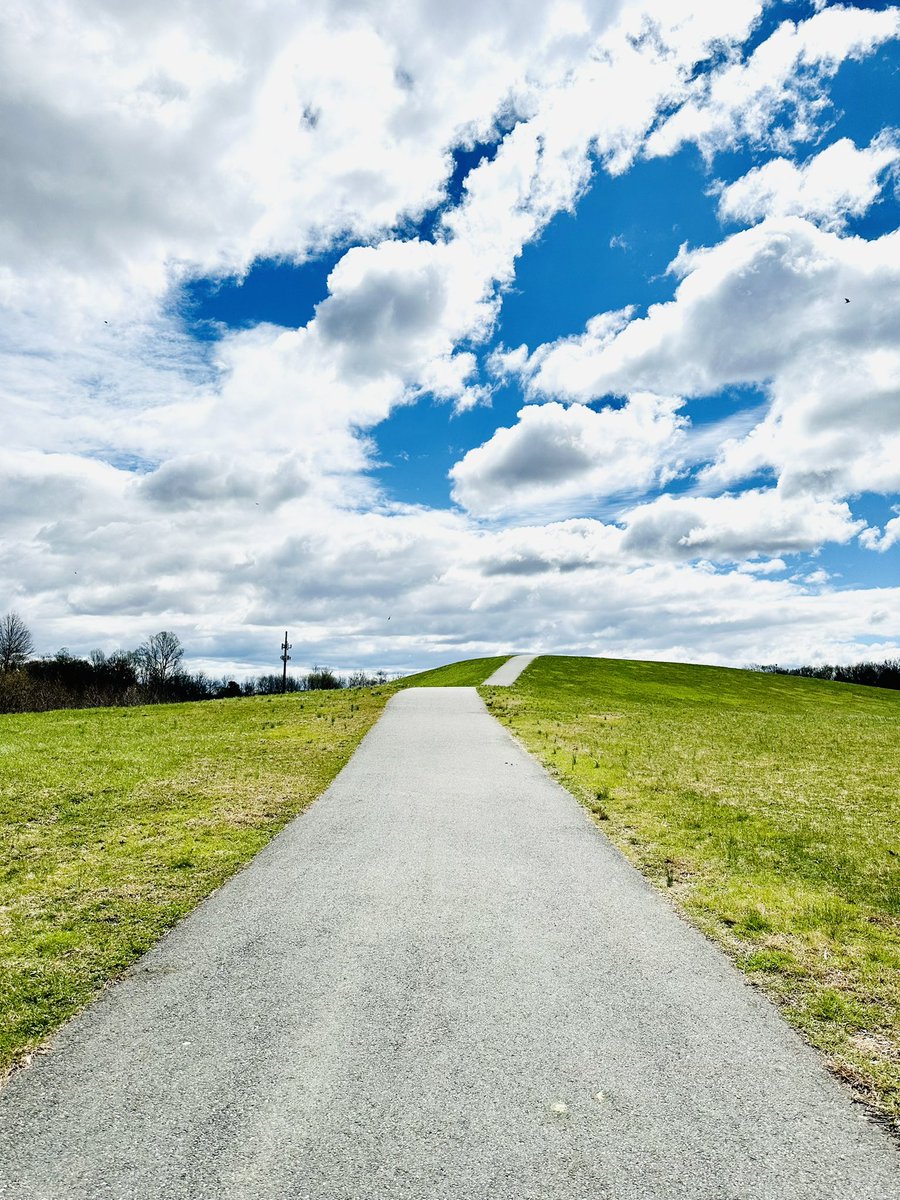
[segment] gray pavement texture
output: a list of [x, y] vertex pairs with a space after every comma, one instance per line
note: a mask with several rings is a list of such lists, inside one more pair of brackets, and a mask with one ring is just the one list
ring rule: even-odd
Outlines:
[[527, 655], [523, 654], [511, 657], [507, 662], [501, 665], [485, 682], [485, 686], [511, 686], [528, 666], [533, 662], [537, 655]]
[[699, 1200], [898, 1199], [898, 1151], [768, 1005], [611, 847], [582, 810], [490, 717], [473, 689], [411, 689], [398, 694], [328, 793], [59, 1035], [51, 1053], [14, 1077], [0, 1097], [0, 1196], [17, 1200], [425, 1200]]

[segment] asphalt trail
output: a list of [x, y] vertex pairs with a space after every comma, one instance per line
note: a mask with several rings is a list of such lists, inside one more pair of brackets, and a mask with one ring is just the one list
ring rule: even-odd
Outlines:
[[683, 922], [602, 837], [579, 806], [489, 717], [474, 689], [419, 689], [399, 692], [329, 792], [57, 1037], [53, 1052], [13, 1078], [0, 1098], [0, 1196], [17, 1200], [590, 1200], [896, 1199], [900, 1192], [900, 1157], [892, 1144], [719, 952]]
[[518, 679], [521, 674], [538, 656], [523, 654], [514, 656], [501, 665], [485, 682], [485, 686], [510, 686]]

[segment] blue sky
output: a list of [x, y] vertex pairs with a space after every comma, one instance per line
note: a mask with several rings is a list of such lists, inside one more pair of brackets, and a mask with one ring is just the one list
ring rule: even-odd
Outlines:
[[[217, 674], [268, 669], [273, 631], [291, 626], [299, 660], [400, 669], [513, 648], [726, 662], [828, 660], [900, 653], [900, 364], [898, 215], [900, 10], [888, 4], [770, 3], [516, 3], [505, 13], [415, 5], [405, 25], [363, 5], [351, 19], [325, 1], [303, 15], [274, 2], [223, 23], [213, 6], [193, 0], [180, 16], [154, 14], [139, 46], [123, 13], [99, 25], [72, 3], [85, 57], [10, 29], [6, 146], [21, 181], [7, 203], [0, 380], [10, 416], [2, 574], [6, 603], [31, 621], [41, 648], [108, 649], [175, 627], [194, 662]], [[252, 46], [238, 31], [260, 18]]]

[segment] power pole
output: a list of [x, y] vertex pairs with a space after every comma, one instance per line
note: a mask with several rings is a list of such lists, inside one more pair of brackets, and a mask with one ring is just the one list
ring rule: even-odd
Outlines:
[[288, 631], [285, 630], [284, 641], [281, 646], [282, 653], [280, 657], [283, 663], [282, 695], [287, 691], [287, 664], [291, 657], [288, 651], [293, 647], [288, 641]]

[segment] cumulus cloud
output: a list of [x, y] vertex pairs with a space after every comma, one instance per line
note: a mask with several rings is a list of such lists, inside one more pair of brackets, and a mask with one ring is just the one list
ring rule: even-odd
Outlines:
[[883, 553], [900, 542], [900, 515], [888, 521], [882, 530], [871, 528], [864, 530], [860, 536], [860, 541], [866, 548]]
[[[171, 288], [190, 275], [241, 273], [260, 255], [299, 260], [348, 239], [374, 244], [352, 247], [337, 267], [306, 346], [316, 339], [321, 396], [327, 379], [382, 375], [382, 402], [351, 419], [363, 426], [429, 388], [464, 409], [487, 398], [455, 343], [484, 336], [497, 310], [497, 290], [511, 282], [517, 255], [560, 209], [571, 209], [590, 179], [595, 155], [620, 170], [636, 154], [660, 104], [671, 102], [712, 41], [744, 37], [761, 6], [754, 0], [707, 12], [680, 0], [654, 15], [654, 37], [648, 37], [646, 4], [519, 0], [504, 8], [464, 5], [452, 16], [426, 1], [393, 13], [360, 2], [348, 9], [326, 3], [219, 6], [195, 0], [173, 12], [143, 5], [85, 7], [65, 2], [7, 9], [1, 39], [0, 132], [6, 161], [0, 302], [16, 351], [0, 360], [0, 383], [9, 409], [21, 404], [26, 427], [34, 394], [59, 399], [52, 416], [77, 412], [80, 438], [95, 448], [122, 396], [191, 401], [192, 384], [201, 376], [213, 393], [224, 369], [246, 352], [247, 339], [221, 349], [219, 363], [183, 336], [164, 310]], [[501, 139], [495, 158], [468, 174], [463, 203], [445, 213], [435, 244], [401, 242], [388, 232], [445, 200], [453, 149], [480, 139]], [[268, 335], [273, 359], [286, 361], [278, 333]], [[157, 361], [161, 344], [172, 348], [165, 365]]]
[[[6, 6], [0, 21], [0, 150], [12, 169], [4, 173], [0, 251], [18, 300], [48, 264], [71, 285], [103, 289], [114, 278], [134, 304], [166, 288], [174, 271], [229, 274], [242, 271], [259, 255], [302, 259], [339, 239], [370, 241], [443, 201], [452, 165], [450, 149], [497, 136], [498, 125], [522, 120], [542, 142], [540, 178], [528, 183], [532, 136], [510, 141], [506, 157], [524, 170], [532, 208], [569, 204], [591, 171], [584, 152], [595, 141], [603, 154], [633, 154], [662, 97], [676, 89], [712, 40], [743, 37], [760, 8], [759, 0], [738, 0], [727, 13], [701, 10], [677, 0], [656, 15], [657, 41], [637, 36], [647, 23], [647, 5], [620, 0], [588, 4], [573, 0], [516, 0], [502, 7], [464, 3], [450, 9], [426, 0], [394, 10], [362, 0], [347, 7], [316, 0], [298, 7], [284, 0], [232, 4], [227, 14], [210, 0], [194, 0], [178, 7], [39, 1]], [[627, 88], [628, 104], [595, 106]], [[486, 193], [492, 186], [484, 172], [478, 186]]]
[[795, 369], [783, 371], [773, 384], [771, 408], [764, 418], [747, 436], [725, 441], [716, 459], [702, 474], [707, 486], [720, 486], [749, 477], [760, 470], [775, 469], [785, 494], [807, 493], [824, 496], [851, 496], [869, 491], [886, 494], [900, 488], [900, 392], [897, 381], [900, 368], [900, 353], [880, 348], [862, 350], [856, 355], [848, 354], [843, 361], [837, 356], [815, 363], [798, 362]]
[[799, 166], [784, 158], [775, 158], [749, 172], [721, 190], [718, 208], [720, 219], [747, 224], [772, 216], [796, 216], [807, 217], [826, 228], [840, 230], [848, 217], [862, 215], [877, 199], [884, 184], [885, 173], [895, 168], [900, 156], [900, 147], [895, 131], [876, 136], [868, 147], [860, 151], [849, 138], [839, 139]]
[[729, 384], [766, 382], [798, 364], [892, 348], [894, 341], [892, 316], [900, 284], [900, 236], [892, 234], [870, 242], [860, 238], [842, 238], [796, 218], [772, 219], [709, 248], [682, 251], [669, 268], [682, 278], [673, 301], [652, 306], [645, 317], [623, 323], [618, 313], [612, 327], [607, 313], [587, 324], [586, 334], [541, 348], [529, 361], [532, 391], [585, 401], [635, 388], [668, 389], [691, 395], [709, 394]]
[[[866, 522], [854, 519], [848, 505], [805, 497], [785, 497], [776, 489], [752, 489], [739, 494], [714, 497], [682, 497], [667, 495], [632, 510], [621, 517], [626, 530], [622, 545], [624, 551], [643, 557], [671, 556], [675, 558], [742, 561], [760, 556], [775, 556], [814, 550], [825, 542], [846, 543], [864, 528]], [[756, 574], [771, 568], [745, 564], [745, 568]]]
[[249, 502], [269, 510], [287, 501], [302, 497], [309, 489], [309, 480], [302, 464], [295, 455], [284, 456], [276, 462], [259, 463], [245, 457], [229, 460], [208, 453], [170, 458], [156, 470], [142, 477], [134, 490], [157, 509], [182, 511], [200, 506], [236, 504], [245, 505]]
[[[465, 22], [423, 2], [397, 13], [372, 5], [335, 6], [315, 0], [300, 7], [279, 0], [231, 6], [227, 14], [209, 0], [194, 0], [175, 11], [157, 6], [39, 2], [6, 6], [3, 24], [3, 156], [23, 168], [6, 176], [3, 260], [18, 263], [52, 255], [81, 270], [137, 264], [141, 258], [174, 258], [209, 268], [238, 269], [259, 253], [303, 254], [339, 234], [369, 237], [439, 201], [447, 174], [447, 149], [463, 136], [489, 135], [496, 112], [526, 79], [552, 80], [573, 52], [584, 51], [616, 14], [616, 2], [580, 10], [581, 21], [566, 20], [571, 4], [514, 2], [503, 9], [468, 5]], [[443, 35], [452, 23], [454, 54]]]
[[[177, 446], [208, 427], [201, 410], [215, 409], [219, 428], [240, 389], [228, 379], [250, 358], [264, 379], [280, 374], [283, 395], [306, 397], [311, 371], [287, 379], [288, 362], [315, 362], [315, 396], [359, 429], [383, 419], [392, 407], [429, 388], [464, 409], [487, 398], [458, 342], [484, 337], [497, 309], [497, 289], [511, 282], [516, 256], [558, 210], [571, 208], [590, 178], [594, 154], [621, 165], [635, 155], [660, 103], [671, 101], [711, 42], [745, 35], [761, 6], [754, 0], [707, 12], [680, 0], [658, 13], [649, 38], [645, 4], [522, 1], [503, 8], [463, 5], [454, 17], [426, 2], [393, 14], [361, 3], [344, 11], [326, 3], [222, 7], [195, 0], [173, 13], [150, 6], [15, 6], [5, 14], [0, 112], [6, 162], [0, 301], [15, 350], [0, 361], [0, 381], [8, 410], [21, 410], [22, 442], [29, 445], [34, 395], [44, 396], [57, 446], [163, 454], [166, 429]], [[378, 243], [350, 248], [330, 279], [330, 294], [293, 353], [277, 330], [230, 336], [214, 355], [185, 338], [160, 307], [173, 284], [190, 274], [240, 272], [261, 254], [299, 260], [338, 239]], [[445, 214], [436, 245], [382, 235], [444, 199], [453, 147], [496, 136], [511, 123], [493, 160], [468, 174], [463, 203]], [[368, 394], [357, 407], [346, 404], [346, 389], [362, 381]], [[244, 439], [265, 426], [233, 411]], [[124, 418], [133, 397], [140, 409], [136, 422]], [[299, 406], [307, 430], [308, 404]]]
[[252, 575], [255, 603], [246, 613], [244, 629], [264, 628], [272, 609], [284, 610], [302, 588], [306, 620], [295, 642], [295, 658], [378, 662], [389, 667], [488, 652], [497, 647], [724, 662], [842, 660], [857, 654], [864, 638], [892, 646], [890, 613], [896, 612], [900, 589], [836, 592], [803, 583], [714, 570], [705, 562], [688, 562], [673, 554], [649, 564], [638, 554], [622, 554], [623, 530], [596, 520], [579, 519], [501, 529], [474, 528], [459, 515], [407, 510], [338, 515], [328, 531], [306, 522], [290, 541], [261, 552]]
[[863, 490], [890, 491], [900, 486], [900, 373], [894, 316], [900, 301], [900, 235], [891, 234], [872, 241], [823, 231], [797, 218], [770, 219], [709, 249], [682, 252], [671, 268], [683, 276], [673, 301], [651, 307], [646, 317], [609, 329], [602, 318], [590, 323], [584, 335], [540, 348], [529, 361], [532, 392], [585, 401], [610, 393], [665, 386], [691, 396], [711, 395], [730, 384], [753, 384], [766, 388], [771, 399], [763, 419], [748, 433], [726, 440], [703, 476], [706, 487], [719, 488], [768, 468], [777, 471], [784, 494], [800, 491], [841, 498]]
[[771, 558], [773, 559], [748, 560], [736, 566], [739, 572], [754, 575], [762, 575], [777, 574], [783, 572], [787, 569], [786, 564], [782, 558]]
[[105, 511], [120, 508], [131, 477], [107, 464], [73, 454], [47, 454], [36, 451], [14, 452], [4, 448], [0, 453], [0, 521], [7, 539], [30, 538], [61, 513], [83, 513], [92, 521]]
[[598, 500], [623, 492], [642, 492], [657, 482], [665, 482], [677, 473], [685, 423], [677, 414], [681, 400], [647, 394], [634, 394], [621, 409], [606, 408], [598, 412], [583, 406], [566, 407], [557, 403], [527, 406], [519, 412], [516, 426], [498, 429], [486, 443], [468, 452], [451, 470], [454, 498], [474, 515], [497, 515], [534, 510], [574, 498]]
[[848, 59], [863, 57], [881, 44], [900, 35], [900, 8], [892, 6], [881, 11], [831, 4], [803, 22], [786, 21], [745, 60], [726, 60], [724, 65], [699, 77], [692, 85], [693, 94], [652, 133], [645, 150], [649, 157], [671, 155], [687, 142], [695, 142], [708, 157], [746, 138], [781, 150], [814, 134], [826, 100], [821, 83]]
[[329, 296], [318, 307], [313, 325], [320, 345], [333, 351], [338, 371], [350, 379], [370, 378], [390, 374], [412, 387], [425, 381], [443, 395], [462, 395], [475, 364], [472, 355], [459, 355], [454, 363], [454, 347], [465, 337], [478, 341], [490, 327], [494, 312], [491, 278], [472, 264], [468, 247], [455, 243], [411, 241], [383, 241], [376, 247], [354, 248], [341, 259], [329, 279]]

